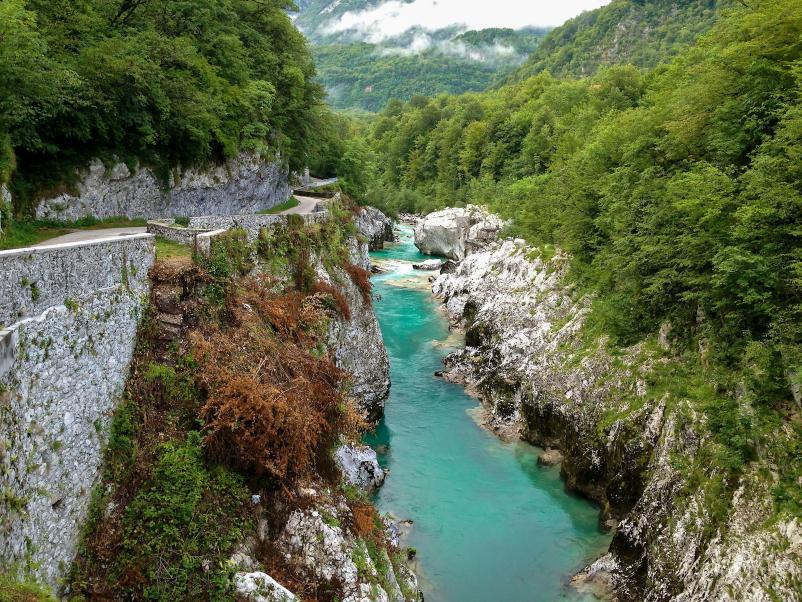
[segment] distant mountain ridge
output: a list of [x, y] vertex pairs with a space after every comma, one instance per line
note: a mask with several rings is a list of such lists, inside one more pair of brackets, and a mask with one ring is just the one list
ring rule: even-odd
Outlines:
[[434, 96], [443, 93], [457, 94], [473, 91], [483, 91], [518, 68], [535, 49], [549, 30], [534, 28], [513, 29], [493, 28], [476, 31], [455, 25], [433, 31], [419, 26], [378, 42], [370, 40], [366, 32], [358, 29], [333, 30], [330, 26], [347, 13], [367, 10], [383, 4], [386, 0], [304, 0], [297, 3], [300, 10], [294, 21], [311, 42], [321, 82], [329, 92], [329, 103], [337, 108], [380, 111], [391, 98], [407, 100], [416, 95]]
[[722, 10], [733, 5], [733, 0], [614, 0], [609, 4], [596, 10], [585, 12], [550, 32], [529, 59], [510, 79], [521, 80], [546, 70], [554, 75], [579, 77], [593, 75], [601, 66], [627, 63], [644, 68], [651, 68], [675, 56], [713, 26]]

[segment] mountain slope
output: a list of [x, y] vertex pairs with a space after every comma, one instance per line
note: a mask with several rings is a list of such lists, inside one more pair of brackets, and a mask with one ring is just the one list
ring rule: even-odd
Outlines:
[[347, 14], [365, 10], [383, 4], [382, 0], [307, 0], [298, 4], [300, 10], [294, 21], [312, 43], [319, 74], [319, 81], [329, 90], [329, 103], [338, 108], [355, 108], [379, 112], [392, 97], [407, 101], [414, 95], [434, 96], [443, 93], [455, 94], [486, 89], [495, 82], [508, 76], [526, 60], [548, 30], [535, 28], [511, 29], [495, 28], [473, 31], [456, 25], [433, 31], [420, 26], [411, 28], [399, 35], [387, 37], [372, 30], [356, 26], [349, 28], [338, 25], [340, 18]]
[[382, 44], [371, 44], [366, 42], [334, 43], [322, 43], [313, 48], [320, 81], [328, 90], [330, 104], [337, 108], [358, 108], [370, 111], [380, 111], [391, 98], [408, 100], [415, 95], [435, 96], [444, 93], [454, 94], [485, 90], [501, 78], [508, 76], [539, 42], [545, 32], [541, 30], [491, 30], [461, 32], [452, 38], [452, 32], [417, 33]]
[[514, 79], [521, 80], [546, 70], [557, 76], [588, 76], [596, 72], [600, 66], [627, 63], [646, 68], [653, 67], [675, 55], [695, 41], [697, 37], [711, 28], [723, 8], [732, 6], [732, 0], [614, 0], [608, 6], [584, 13], [552, 31], [520, 70], [515, 74]]

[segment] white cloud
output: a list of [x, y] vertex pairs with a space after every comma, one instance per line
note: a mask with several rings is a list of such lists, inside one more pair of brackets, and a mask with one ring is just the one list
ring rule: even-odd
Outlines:
[[427, 34], [418, 32], [413, 37], [408, 46], [390, 46], [380, 48], [379, 52], [384, 56], [392, 55], [409, 56], [420, 54], [433, 49], [443, 54], [481, 62], [496, 61], [504, 59], [520, 60], [524, 57], [518, 57], [515, 49], [511, 46], [497, 42], [492, 45], [470, 46], [461, 41], [437, 41]]
[[594, 9], [607, 4], [610, 0], [419, 0], [407, 3], [396, 0], [390, 0], [374, 8], [356, 12], [348, 12], [323, 26], [323, 33], [331, 34], [347, 31], [357, 31], [368, 41], [375, 43], [397, 36], [415, 27], [433, 31], [456, 25], [471, 29], [483, 29], [493, 27], [523, 28], [529, 26], [556, 26], [586, 10]]

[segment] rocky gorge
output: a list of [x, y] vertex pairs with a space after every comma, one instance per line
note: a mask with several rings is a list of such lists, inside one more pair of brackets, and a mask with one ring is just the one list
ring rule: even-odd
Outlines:
[[[603, 336], [587, 336], [592, 297], [576, 290], [567, 274], [570, 259], [559, 252], [550, 256], [522, 241], [499, 238], [500, 220], [479, 208], [445, 210], [425, 217], [416, 225], [415, 242], [423, 252], [441, 254], [461, 262], [432, 281], [433, 293], [442, 301], [453, 325], [465, 329], [467, 346], [446, 358], [445, 379], [465, 385], [479, 396], [487, 410], [486, 425], [508, 439], [519, 438], [558, 453], [545, 454], [545, 463], [559, 461], [566, 486], [600, 504], [600, 525], [615, 532], [609, 552], [573, 579], [576, 587], [603, 591], [620, 601], [705, 600], [799, 600], [802, 580], [802, 527], [795, 517], [776, 512], [772, 498], [772, 464], [777, 461], [767, 449], [726, 490], [716, 489], [717, 467], [693, 463], [713, 442], [709, 420], [691, 398], [655, 388], [655, 372], [684, 361], [673, 344], [669, 324], [648, 341], [625, 349], [612, 349]], [[786, 425], [772, 435], [780, 440], [791, 435]]]

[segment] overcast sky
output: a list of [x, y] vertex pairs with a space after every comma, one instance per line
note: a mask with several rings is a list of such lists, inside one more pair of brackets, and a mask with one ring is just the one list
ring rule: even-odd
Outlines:
[[594, 9], [607, 4], [610, 0], [416, 0], [410, 3], [391, 0], [375, 8], [363, 11], [346, 13], [325, 27], [327, 34], [354, 29], [361, 31], [370, 41], [377, 42], [402, 33], [416, 26], [437, 30], [453, 25], [462, 25], [470, 29], [482, 29], [494, 27], [522, 28], [528, 26], [556, 26], [586, 10]]

